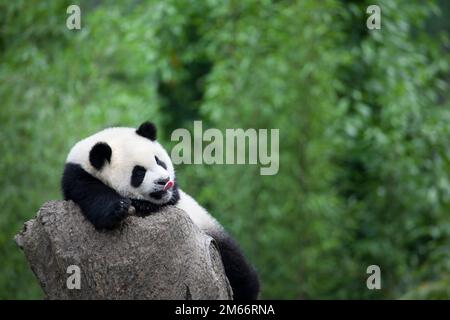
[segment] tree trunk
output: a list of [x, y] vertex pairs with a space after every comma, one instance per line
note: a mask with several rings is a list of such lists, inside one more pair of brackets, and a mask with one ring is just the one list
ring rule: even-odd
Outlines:
[[[85, 219], [77, 205], [70, 201], [49, 201], [39, 210], [37, 217], [25, 223], [24, 228], [15, 238], [18, 245], [24, 252], [31, 268], [37, 277], [47, 299], [232, 299], [232, 291], [225, 274], [219, 252], [213, 239], [201, 231], [182, 210], [174, 207], [167, 207], [159, 212], [146, 217], [129, 216], [120, 227], [111, 231], [98, 231]], [[79, 289], [77, 283], [77, 274], [80, 274]]]

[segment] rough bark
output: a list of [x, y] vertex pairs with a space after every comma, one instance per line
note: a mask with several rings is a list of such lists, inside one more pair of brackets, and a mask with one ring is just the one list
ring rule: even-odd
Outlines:
[[[146, 217], [129, 216], [120, 228], [110, 231], [98, 231], [84, 218], [77, 205], [70, 201], [52, 201], [45, 204], [39, 211], [35, 219], [26, 222], [21, 233], [15, 236], [16, 242], [24, 252], [31, 268], [37, 277], [47, 299], [231, 299], [232, 293], [214, 240], [195, 226], [185, 212], [175, 207], [167, 207], [159, 212]], [[81, 281], [80, 289], [68, 289], [67, 282], [72, 273], [67, 273], [67, 268], [72, 265], [80, 267]]]

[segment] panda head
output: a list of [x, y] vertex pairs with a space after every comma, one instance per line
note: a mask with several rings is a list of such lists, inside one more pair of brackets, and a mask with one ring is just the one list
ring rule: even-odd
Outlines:
[[[88, 151], [88, 158], [81, 162], [84, 169], [110, 187], [122, 196], [133, 199], [144, 200], [160, 205], [169, 202], [176, 191], [175, 174], [171, 160], [165, 149], [155, 140], [157, 131], [155, 125], [149, 122], [144, 122], [138, 129], [130, 128], [112, 128], [106, 129], [82, 141], [78, 149]], [[73, 158], [80, 153], [75, 150]], [[68, 159], [70, 162], [71, 154]]]

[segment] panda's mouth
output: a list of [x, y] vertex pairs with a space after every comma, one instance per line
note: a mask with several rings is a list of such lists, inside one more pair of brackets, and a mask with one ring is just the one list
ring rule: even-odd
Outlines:
[[[169, 190], [174, 187], [175, 183], [172, 181], [168, 179], [164, 185], [163, 189], [158, 191], [152, 192], [148, 195], [152, 198], [156, 200], [161, 200], [164, 196], [169, 195]], [[158, 184], [160, 184], [159, 181]]]

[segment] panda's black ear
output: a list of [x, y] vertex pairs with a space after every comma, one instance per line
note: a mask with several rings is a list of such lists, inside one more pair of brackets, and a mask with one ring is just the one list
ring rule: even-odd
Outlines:
[[157, 137], [157, 130], [155, 125], [151, 122], [147, 122], [149, 121], [142, 123], [136, 131], [137, 134], [146, 138], [150, 139], [151, 141], [155, 141]]
[[102, 168], [106, 161], [110, 162], [111, 160], [112, 149], [111, 148], [107, 143], [103, 142], [99, 142], [93, 146], [89, 154], [89, 160], [92, 166], [98, 170]]

